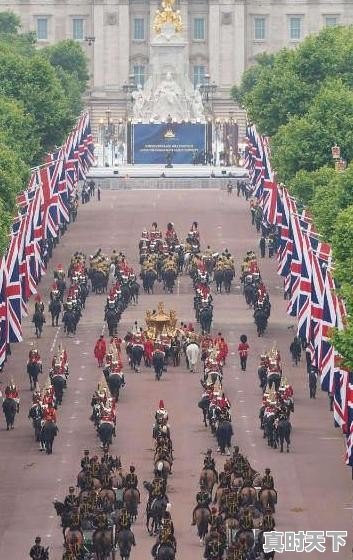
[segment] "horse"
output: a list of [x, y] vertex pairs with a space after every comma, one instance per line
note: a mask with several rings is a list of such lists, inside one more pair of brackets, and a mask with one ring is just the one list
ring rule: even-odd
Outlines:
[[139, 491], [135, 488], [127, 488], [124, 492], [123, 497], [124, 503], [126, 507], [128, 513], [133, 520], [136, 520], [138, 512], [138, 505], [140, 502], [140, 495]]
[[155, 379], [159, 381], [161, 378], [164, 368], [164, 358], [165, 356], [163, 352], [157, 350], [153, 352], [152, 363], [154, 368], [155, 374]]
[[144, 353], [144, 349], [142, 344], [133, 344], [131, 350], [131, 365], [132, 369], [139, 374], [141, 361]]
[[107, 323], [110, 338], [116, 335], [117, 331], [117, 327], [119, 320], [119, 315], [116, 309], [107, 309], [105, 313], [105, 315], [104, 319]]
[[271, 489], [262, 489], [259, 495], [259, 502], [261, 505], [263, 513], [267, 509], [265, 508], [270, 507], [273, 514], [274, 512], [275, 514], [275, 505], [277, 502], [277, 494], [275, 490]]
[[177, 275], [176, 270], [172, 268], [169, 268], [165, 270], [164, 269], [162, 277], [163, 275], [164, 290], [168, 291], [169, 293], [173, 293], [174, 285], [175, 287], [175, 282]]
[[115, 373], [113, 372], [109, 374], [107, 381], [108, 386], [111, 396], [116, 400], [118, 400], [121, 386], [122, 386], [123, 381], [122, 377], [119, 373]]
[[174, 560], [175, 558], [176, 553], [174, 548], [171, 544], [167, 543], [161, 543], [158, 548], [156, 559], [157, 560]]
[[206, 306], [201, 308], [199, 312], [199, 320], [202, 330], [202, 334], [209, 333], [210, 333], [211, 326], [213, 318], [213, 314], [212, 307], [209, 305]]
[[239, 492], [239, 499], [240, 503], [242, 506], [246, 506], [255, 505], [257, 501], [257, 493], [254, 487], [250, 486], [244, 486]]
[[111, 528], [107, 528], [103, 529], [97, 528], [93, 533], [92, 537], [93, 549], [96, 554], [98, 560], [108, 560], [113, 549], [113, 533]]
[[157, 274], [155, 270], [149, 269], [151, 270], [147, 270], [141, 274], [141, 277], [143, 281], [143, 288], [145, 292], [149, 294], [154, 292], [154, 284], [157, 278]]
[[51, 382], [54, 388], [54, 392], [57, 405], [62, 405], [62, 401], [64, 389], [66, 385], [66, 379], [64, 375], [60, 374], [56, 374], [51, 377]]
[[166, 480], [171, 473], [171, 463], [166, 459], [161, 459], [157, 458], [154, 464], [155, 470], [157, 470], [161, 473], [162, 477]]
[[129, 560], [132, 546], [136, 546], [135, 538], [133, 532], [129, 529], [123, 528], [117, 533], [116, 537], [116, 541], [119, 547], [120, 555], [122, 560]]
[[195, 517], [198, 534], [201, 543], [203, 543], [205, 537], [208, 532], [208, 528], [210, 516], [210, 511], [208, 507], [200, 507], [196, 510], [195, 514]]
[[80, 554], [84, 542], [84, 538], [81, 529], [74, 529], [67, 527], [64, 531], [65, 544], [66, 544], [69, 551], [76, 555], [76, 558]]
[[188, 344], [187, 345], [185, 350], [187, 358], [189, 368], [192, 374], [193, 373], [194, 373], [199, 357], [200, 352], [200, 348], [198, 344], [197, 343], [192, 341]]
[[[157, 534], [162, 522], [162, 518], [165, 512], [167, 505], [168, 501], [166, 496], [161, 497], [156, 497], [149, 506], [147, 503], [146, 514], [146, 526], [148, 531], [150, 535]], [[153, 520], [150, 527], [150, 522], [151, 518]]]
[[47, 454], [52, 454], [53, 442], [58, 432], [58, 428], [54, 422], [46, 421], [48, 422], [45, 422], [42, 428], [40, 438], [41, 443], [44, 445]]
[[198, 407], [201, 408], [203, 415], [203, 421], [206, 428], [208, 426], [207, 421], [208, 414], [210, 402], [210, 398], [207, 394], [207, 396], [202, 397], [198, 404]]
[[218, 481], [218, 476], [215, 471], [211, 470], [213, 469], [204, 468], [201, 473], [199, 483], [200, 481], [200, 485], [204, 485], [207, 490], [212, 497], [213, 488], [214, 486]]
[[35, 327], [35, 333], [37, 338], [40, 338], [42, 333], [43, 328], [43, 324], [46, 322], [45, 319], [43, 311], [37, 308], [33, 315], [32, 322], [34, 323]]
[[230, 293], [231, 289], [231, 284], [234, 277], [234, 272], [232, 268], [230, 267], [228, 267], [224, 269], [223, 274], [223, 280], [225, 291], [226, 293]]
[[55, 298], [50, 302], [49, 307], [49, 311], [51, 314], [52, 322], [52, 326], [58, 326], [59, 317], [62, 309], [61, 302], [59, 298]]
[[17, 411], [17, 404], [15, 400], [16, 399], [6, 397], [3, 402], [2, 407], [5, 417], [7, 427], [7, 431], [11, 430], [9, 429], [14, 429], [14, 424], [15, 418]]
[[276, 439], [278, 443], [279, 441], [280, 447], [280, 451], [282, 454], [284, 445], [284, 441], [286, 441], [287, 449], [287, 453], [289, 452], [290, 440], [291, 428], [291, 424], [289, 420], [285, 418], [280, 418], [275, 426]]
[[[111, 513], [114, 511], [116, 503], [116, 496], [115, 492], [112, 488], [106, 487], [104, 487], [100, 489], [99, 494], [99, 499], [102, 505], [103, 511], [107, 513]], [[102, 475], [100, 478], [103, 479]]]
[[213, 277], [215, 282], [216, 282], [216, 291], [220, 293], [222, 292], [222, 285], [224, 280], [224, 276], [223, 271], [221, 268], [216, 268], [214, 271]]
[[254, 312], [254, 319], [256, 324], [258, 337], [261, 337], [264, 333], [267, 327], [268, 319], [268, 315], [263, 309], [259, 308]]
[[27, 371], [30, 381], [30, 389], [31, 391], [35, 389], [37, 385], [38, 381], [38, 376], [41, 372], [41, 366], [38, 362], [34, 361], [29, 361], [27, 364]]
[[76, 331], [76, 328], [77, 324], [76, 315], [73, 310], [68, 309], [64, 312], [63, 316], [62, 321], [64, 324], [64, 331], [68, 336], [71, 334], [75, 335]]
[[108, 446], [112, 444], [112, 437], [114, 433], [115, 429], [113, 424], [110, 422], [100, 422], [99, 426], [97, 431], [103, 447]]
[[130, 300], [134, 305], [137, 304], [138, 304], [139, 292], [140, 286], [137, 282], [136, 280], [135, 280], [130, 283]]
[[250, 283], [249, 283], [245, 285], [243, 291], [246, 303], [249, 307], [252, 307], [254, 303], [255, 299], [255, 293], [256, 295], [255, 287]]

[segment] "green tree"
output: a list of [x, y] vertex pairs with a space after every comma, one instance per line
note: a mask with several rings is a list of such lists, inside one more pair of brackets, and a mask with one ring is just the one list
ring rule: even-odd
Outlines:
[[274, 64], [275, 55], [273, 54], [261, 53], [255, 57], [256, 63], [248, 68], [243, 74], [241, 81], [240, 86], [234, 85], [231, 90], [231, 96], [235, 102], [241, 105], [245, 102], [245, 95], [252, 90], [260, 78], [262, 73], [262, 70], [266, 67], [270, 67]]
[[81, 86], [83, 92], [85, 91], [89, 77], [86, 56], [81, 46], [76, 41], [70, 40], [64, 40], [42, 50], [42, 52], [48, 59], [51, 65], [55, 68], [61, 68], [66, 73], [77, 80]]
[[21, 26], [21, 21], [19, 16], [12, 12], [4, 11], [6, 12], [0, 12], [0, 35], [7, 34], [17, 34]]
[[298, 171], [294, 177], [290, 181], [288, 187], [292, 195], [296, 197], [306, 205], [309, 204], [314, 195], [317, 188], [321, 186], [328, 186], [332, 181], [337, 180], [338, 174], [334, 169], [327, 166], [325, 166], [311, 172], [304, 170]]
[[30, 114], [25, 112], [22, 104], [16, 101], [0, 97], [0, 134], [6, 140], [6, 144], [16, 152], [20, 154], [24, 162], [29, 166], [34, 162], [37, 155], [40, 151], [40, 139], [39, 135], [36, 131], [35, 123], [33, 118]]

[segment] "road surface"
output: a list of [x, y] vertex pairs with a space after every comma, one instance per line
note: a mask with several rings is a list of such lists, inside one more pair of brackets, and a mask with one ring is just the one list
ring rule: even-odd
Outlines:
[[[334, 429], [326, 394], [319, 394], [315, 402], [309, 400], [304, 363], [292, 368], [288, 350], [293, 334], [294, 319], [286, 315], [281, 286], [274, 259], [260, 259], [261, 272], [271, 296], [272, 312], [265, 338], [257, 338], [254, 323], [239, 288], [239, 271], [243, 254], [250, 249], [258, 250], [258, 237], [250, 224], [248, 204], [244, 199], [216, 190], [189, 190], [128, 191], [102, 192], [101, 203], [95, 200], [80, 208], [78, 221], [72, 225], [56, 249], [47, 274], [40, 286], [40, 293], [46, 303], [53, 278], [53, 267], [60, 263], [66, 267], [71, 256], [77, 249], [91, 255], [99, 247], [108, 255], [114, 248], [124, 252], [137, 271], [139, 233], [155, 220], [164, 231], [167, 223], [172, 220], [179, 235], [184, 238], [193, 220], [198, 220], [203, 248], [209, 243], [214, 250], [229, 249], [236, 259], [237, 277], [230, 295], [215, 295], [213, 333], [222, 332], [230, 346], [230, 354], [225, 371], [225, 390], [231, 401], [235, 434], [234, 441], [249, 458], [252, 465], [261, 472], [268, 466], [272, 469], [279, 498], [276, 516], [277, 530], [286, 531], [312, 530], [352, 530], [352, 484], [350, 470], [344, 466], [344, 444], [340, 431]], [[102, 331], [105, 296], [90, 295], [75, 337], [67, 339], [60, 328], [52, 328], [48, 321], [38, 345], [43, 361], [43, 371], [48, 372], [54, 349], [61, 340], [67, 349], [71, 372], [63, 403], [58, 413], [59, 434], [55, 441], [53, 456], [43, 456], [34, 440], [32, 428], [27, 416], [31, 398], [25, 368], [29, 348], [34, 339], [33, 325], [26, 320], [24, 328], [25, 342], [12, 348], [13, 352], [1, 378], [3, 386], [12, 376], [21, 390], [21, 408], [14, 431], [6, 433], [3, 416], [0, 420], [0, 560], [26, 558], [35, 536], [40, 533], [44, 544], [50, 544], [50, 560], [60, 560], [63, 552], [61, 530], [52, 503], [55, 498], [63, 499], [70, 485], [74, 484], [84, 448], [89, 448], [92, 454], [100, 452], [98, 441], [89, 418], [91, 396], [101, 376], [93, 356], [94, 341]], [[155, 382], [152, 372], [142, 367], [142, 374], [133, 374], [125, 368], [127, 383], [119, 402], [117, 436], [113, 443], [113, 452], [120, 455], [125, 469], [134, 464], [139, 478], [143, 503], [134, 529], [137, 545], [131, 556], [131, 560], [148, 560], [154, 540], [145, 531], [144, 505], [146, 498], [141, 481], [152, 479], [152, 426], [154, 412], [162, 398], [169, 413], [175, 452], [175, 462], [168, 492], [170, 497], [178, 547], [177, 559], [194, 560], [203, 556], [191, 519], [204, 453], [209, 446], [216, 450], [215, 440], [202, 424], [201, 412], [197, 405], [200, 395], [199, 375], [186, 372], [184, 361], [180, 368], [171, 368], [160, 383]], [[256, 371], [260, 353], [271, 348], [275, 340], [281, 352], [285, 374], [294, 386], [295, 406], [291, 452], [282, 454], [267, 447], [259, 429], [258, 413], [261, 397]], [[176, 311], [179, 321], [193, 322], [193, 293], [190, 278], [183, 276], [174, 295], [163, 295], [159, 286], [153, 296], [141, 295], [139, 305], [128, 307], [118, 328], [122, 337], [136, 320], [143, 323], [146, 310], [155, 308], [160, 300]], [[236, 349], [242, 333], [249, 335], [250, 351], [247, 373], [240, 372]], [[308, 558], [349, 560], [352, 544], [350, 538], [346, 547], [337, 554], [312, 552]], [[299, 553], [287, 553], [276, 556], [285, 560], [304, 557]], [[221, 467], [223, 459], [217, 456], [217, 465]]]

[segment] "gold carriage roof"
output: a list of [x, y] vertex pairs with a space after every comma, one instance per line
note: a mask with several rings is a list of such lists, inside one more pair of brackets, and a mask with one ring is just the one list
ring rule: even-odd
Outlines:
[[147, 333], [151, 338], [155, 339], [159, 336], [163, 334], [170, 336], [175, 336], [177, 329], [176, 330], [177, 320], [177, 316], [175, 310], [170, 310], [168, 314], [165, 310], [163, 302], [158, 303], [158, 310], [154, 313], [149, 310], [146, 311], [146, 316], [145, 320], [147, 328]]

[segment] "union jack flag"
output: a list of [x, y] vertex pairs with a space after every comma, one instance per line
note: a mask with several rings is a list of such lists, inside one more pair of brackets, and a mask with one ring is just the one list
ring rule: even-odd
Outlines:
[[22, 341], [22, 329], [21, 325], [22, 315], [22, 294], [18, 256], [18, 237], [20, 222], [18, 219], [14, 221], [12, 228], [12, 234], [9, 248], [6, 257], [6, 286], [5, 290], [6, 300], [6, 314], [8, 323], [7, 336], [7, 341], [9, 343]]

